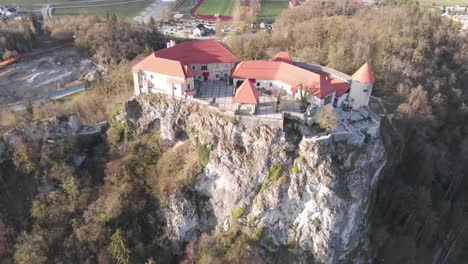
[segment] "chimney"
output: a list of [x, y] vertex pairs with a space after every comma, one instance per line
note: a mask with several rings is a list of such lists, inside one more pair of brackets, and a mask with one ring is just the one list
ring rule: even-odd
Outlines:
[[170, 39], [170, 47], [174, 47], [176, 45], [176, 41], [172, 39], [171, 41]]
[[167, 42], [166, 45], [167, 48], [170, 48], [171, 47], [171, 43], [169, 42]]

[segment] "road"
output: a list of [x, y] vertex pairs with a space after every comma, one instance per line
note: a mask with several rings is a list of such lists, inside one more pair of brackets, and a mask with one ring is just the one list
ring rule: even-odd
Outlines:
[[142, 2], [146, 0], [81, 0], [79, 1], [66, 2], [54, 3], [48, 2], [40, 3], [22, 4], [18, 4], [19, 7], [25, 10], [32, 10], [43, 13], [43, 15], [50, 16], [51, 12], [48, 10], [55, 9], [59, 9], [82, 8], [99, 7], [108, 6], [121, 5]]
[[[57, 100], [64, 97], [83, 91], [85, 89], [85, 85], [83, 84], [79, 84], [59, 91], [51, 92], [48, 96], [48, 98], [41, 96], [32, 99], [30, 103], [34, 106], [42, 105], [47, 103], [49, 98], [49, 100]], [[27, 108], [28, 102], [26, 101], [20, 101], [6, 105], [10, 108], [11, 111], [15, 112], [24, 110]]]
[[176, 0], [156, 0], [150, 5], [136, 17], [134, 19], [139, 22], [142, 23], [148, 23], [152, 17], [156, 20], [160, 20], [163, 14], [163, 12], [166, 8], [170, 8], [173, 3], [174, 5], [175, 1]]
[[[20, 4], [18, 6], [26, 10], [33, 10], [39, 12], [41, 12], [44, 17], [49, 17], [53, 15], [53, 10], [60, 9], [70, 9], [100, 7], [108, 6], [123, 5], [141, 2], [146, 0], [78, 0], [80, 1], [64, 2], [52, 2], [42, 3]], [[177, 0], [154, 0], [154, 2], [147, 7], [137, 16], [134, 19], [139, 22], [144, 23], [148, 23], [152, 16], [156, 20], [160, 20], [163, 14], [163, 12], [166, 8], [170, 8], [175, 2]]]

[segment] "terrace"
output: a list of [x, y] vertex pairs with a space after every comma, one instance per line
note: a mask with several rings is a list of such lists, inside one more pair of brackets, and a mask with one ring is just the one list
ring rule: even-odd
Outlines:
[[[197, 94], [196, 98], [210, 104], [210, 105], [218, 108], [223, 111], [228, 111], [234, 113], [236, 109], [236, 105], [234, 101], [234, 86], [226, 84], [226, 81], [207, 81], [197, 83]], [[259, 89], [260, 94], [259, 98], [260, 104], [257, 106], [256, 117], [283, 120], [283, 112], [297, 113], [301, 113], [300, 108], [300, 102], [288, 96], [283, 95], [278, 97], [278, 93], [266, 91]], [[236, 114], [241, 115], [249, 115], [249, 109], [243, 108]]]

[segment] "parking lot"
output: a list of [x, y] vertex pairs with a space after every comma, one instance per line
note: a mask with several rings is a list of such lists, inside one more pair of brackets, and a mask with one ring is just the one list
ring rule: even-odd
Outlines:
[[[209, 102], [214, 106], [218, 107], [223, 110], [235, 112], [236, 107], [234, 100], [234, 86], [227, 85], [226, 81], [203, 81], [205, 82], [200, 82], [197, 88], [197, 98]], [[300, 102], [286, 96], [282, 97], [280, 104], [277, 104], [278, 97], [274, 95], [269, 95], [262, 91], [259, 91], [260, 95], [259, 99], [260, 103], [257, 107], [257, 111], [256, 115], [271, 118], [277, 118], [282, 119], [282, 112], [286, 111], [289, 112], [300, 112]], [[248, 115], [249, 110], [243, 107], [238, 114], [243, 115]]]

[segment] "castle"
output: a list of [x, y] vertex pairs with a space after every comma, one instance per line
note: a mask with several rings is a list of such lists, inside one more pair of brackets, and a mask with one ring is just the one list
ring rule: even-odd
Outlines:
[[294, 62], [288, 52], [281, 52], [272, 60], [238, 61], [227, 45], [215, 40], [202, 40], [177, 44], [173, 41], [169, 42], [166, 49], [159, 50], [140, 61], [132, 68], [135, 94], [148, 93], [166, 93], [173, 96], [186, 96], [197, 97], [200, 93], [200, 87], [206, 82], [214, 82], [218, 85], [226, 85], [233, 88], [223, 90], [227, 96], [231, 96], [238, 110], [242, 105], [251, 105], [254, 113], [261, 103], [260, 96], [270, 94], [274, 91], [279, 91], [295, 99], [306, 99], [309, 104], [318, 108], [330, 104], [337, 108], [345, 106], [355, 110], [368, 105], [374, 82], [371, 66], [367, 62], [363, 65], [351, 76], [330, 68], [314, 64]]

